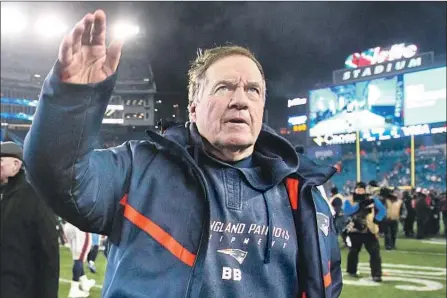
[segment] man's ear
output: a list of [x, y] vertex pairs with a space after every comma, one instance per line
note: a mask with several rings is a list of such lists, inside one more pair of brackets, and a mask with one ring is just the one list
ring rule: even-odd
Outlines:
[[191, 122], [196, 122], [196, 109], [197, 105], [196, 102], [194, 102], [190, 104], [188, 108], [189, 116]]
[[21, 168], [23, 163], [18, 159], [14, 159], [13, 164], [14, 162], [15, 171], [18, 173], [19, 172]]

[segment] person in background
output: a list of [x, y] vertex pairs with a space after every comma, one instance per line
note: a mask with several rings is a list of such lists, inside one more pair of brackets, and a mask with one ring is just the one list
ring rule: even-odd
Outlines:
[[379, 229], [377, 223], [383, 220], [386, 214], [386, 209], [379, 199], [375, 198], [370, 198], [370, 194], [366, 193], [366, 184], [363, 182], [358, 182], [355, 187], [353, 196], [344, 201], [344, 213], [349, 219], [347, 226], [349, 242], [351, 243], [349, 250], [347, 262], [347, 273], [353, 277], [359, 277], [357, 272], [358, 264], [358, 256], [363, 244], [370, 255], [370, 265], [373, 281], [378, 282], [382, 282], [382, 271], [380, 251], [379, 236], [378, 237]]
[[334, 219], [337, 234], [340, 235], [344, 227], [345, 223], [345, 219], [343, 211], [343, 203], [344, 199], [342, 195], [339, 192], [337, 187], [333, 187], [330, 191], [331, 195], [330, 200], [330, 202], [335, 212]]
[[[389, 186], [385, 186], [380, 188], [381, 187], [374, 188], [374, 191], [373, 196], [379, 200], [386, 209], [386, 202], [385, 198], [381, 193], [383, 189], [387, 188]], [[379, 235], [380, 237], [384, 236], [385, 226], [385, 221], [383, 220], [379, 222], [378, 221]]]
[[106, 259], [107, 259], [110, 245], [110, 242], [108, 237], [105, 237], [104, 242], [103, 240], [103, 245], [104, 249], [103, 252]]
[[384, 222], [385, 248], [387, 250], [391, 250], [396, 249], [396, 239], [398, 228], [401, 211], [402, 204], [402, 200], [397, 198], [390, 189], [384, 188], [381, 194], [385, 200], [386, 207], [387, 213]]
[[67, 221], [64, 226], [64, 233], [67, 239], [73, 260], [71, 287], [67, 298], [78, 298], [89, 297], [89, 291], [96, 283], [96, 281], [88, 278], [85, 274], [83, 265], [86, 261], [88, 252], [90, 251], [92, 240], [92, 236], [89, 232], [84, 232]]
[[56, 227], [59, 239], [59, 243], [64, 246], [66, 245], [67, 241], [66, 241], [63, 229], [63, 225], [65, 224], [64, 220], [58, 216], [56, 216], [56, 223], [57, 223]]
[[429, 236], [433, 237], [438, 235], [440, 230], [440, 201], [438, 196], [436, 192], [431, 190], [428, 194], [429, 199], [430, 197], [430, 202], [429, 206], [431, 210], [429, 220], [428, 226]]
[[[366, 191], [371, 199], [377, 198], [386, 208], [385, 199], [380, 195], [380, 191], [381, 189], [378, 184], [376, 180], [370, 180], [366, 188]], [[381, 236], [385, 233], [383, 233], [384, 229], [384, 221], [381, 221], [377, 223], [379, 230], [379, 236]]]
[[446, 192], [444, 192], [440, 194], [440, 207], [444, 229], [444, 235], [447, 239], [447, 197]]
[[87, 257], [88, 266], [89, 270], [93, 273], [96, 273], [96, 269], [95, 262], [98, 254], [100, 242], [101, 235], [93, 233], [92, 236], [92, 245]]
[[0, 191], [1, 203], [0, 208], [1, 212], [0, 223], [1, 232], [0, 249], [0, 297], [11, 298], [57, 298], [59, 285], [59, 248], [55, 217], [54, 213], [37, 194], [25, 178], [25, 171], [22, 148], [13, 142], [0, 142], [1, 164], [0, 172], [1, 182]]
[[416, 197], [416, 202], [415, 209], [417, 221], [417, 234], [416, 239], [423, 239], [429, 236], [429, 225], [431, 213], [430, 204], [431, 206], [431, 199], [422, 192], [417, 192]]
[[406, 211], [406, 215], [404, 220], [403, 229], [406, 237], [413, 237], [414, 235], [414, 224], [416, 217], [416, 213], [415, 209], [416, 201], [414, 197], [407, 191], [406, 190], [403, 194], [403, 205]]

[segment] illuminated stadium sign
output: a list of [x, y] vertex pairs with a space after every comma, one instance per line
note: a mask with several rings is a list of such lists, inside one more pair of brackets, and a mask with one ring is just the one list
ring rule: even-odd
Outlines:
[[[396, 129], [389, 130], [385, 129], [374, 129], [361, 131], [359, 135], [361, 141], [373, 142], [382, 141], [404, 137], [424, 135], [442, 134], [447, 133], [447, 128], [445, 124], [434, 125], [425, 124], [421, 125], [406, 126]], [[351, 144], [356, 143], [356, 133], [347, 133], [345, 134], [330, 134], [319, 136], [312, 138], [312, 141], [319, 146]]]
[[394, 74], [417, 68], [431, 64], [433, 61], [433, 52], [419, 54], [417, 46], [413, 44], [408, 44], [402, 43], [400, 44], [395, 44], [388, 48], [377, 47], [368, 49], [360, 53], [354, 53], [348, 56], [345, 61], [345, 69], [333, 71], [333, 83], [336, 84], [352, 81], [366, 79], [390, 74]]
[[307, 102], [307, 98], [296, 98], [292, 99], [289, 99], [288, 102], [288, 108], [301, 105], [305, 105]]
[[414, 72], [410, 72], [367, 80], [348, 83], [309, 91], [309, 112], [307, 121], [309, 136], [313, 143], [320, 145], [346, 144], [355, 141], [355, 132], [360, 132], [360, 141], [375, 141], [393, 139], [415, 135], [425, 135], [446, 133], [446, 113], [447, 108], [446, 93], [446, 66]]
[[331, 135], [318, 136], [314, 138], [313, 137], [313, 141], [319, 146], [326, 145], [334, 145], [355, 143], [356, 141], [356, 133], [351, 133], [347, 134]]
[[302, 116], [297, 116], [289, 117], [288, 119], [288, 123], [291, 125], [296, 125], [305, 124], [307, 120], [307, 116], [305, 115], [300, 115]]
[[365, 67], [337, 70], [333, 72], [333, 84], [339, 84], [354, 81], [363, 80], [386, 75], [390, 75], [399, 73], [427, 66], [433, 63], [433, 53], [429, 52], [414, 56], [412, 58], [395, 60], [387, 60], [389, 61], [381, 64], [371, 64]]
[[361, 53], [354, 53], [348, 56], [345, 62], [346, 68], [357, 68], [369, 66], [386, 62], [404, 59], [408, 59], [413, 57], [417, 54], [418, 50], [417, 46], [413, 44], [406, 45], [404, 43], [394, 45], [387, 49], [379, 47], [371, 48]]
[[295, 125], [292, 127], [292, 131], [295, 132], [303, 132], [307, 130], [307, 125], [305, 124], [301, 124], [299, 125]]

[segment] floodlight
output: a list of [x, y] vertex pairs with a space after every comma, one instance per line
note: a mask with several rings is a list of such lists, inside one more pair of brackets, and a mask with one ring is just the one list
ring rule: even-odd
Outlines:
[[124, 120], [123, 119], [113, 118], [104, 118], [102, 122], [104, 124], [123, 124], [124, 122]]
[[25, 17], [23, 13], [21, 13], [18, 9], [11, 7], [1, 7], [1, 33], [7, 35], [16, 34], [22, 32], [26, 28], [27, 22]]
[[114, 38], [122, 40], [126, 40], [135, 36], [138, 35], [139, 31], [139, 27], [130, 23], [124, 22], [118, 22], [113, 26], [112, 30], [113, 38]]
[[113, 104], [107, 106], [108, 109], [118, 110], [122, 111], [124, 108], [124, 106], [122, 105], [111, 105]]
[[68, 28], [60, 19], [54, 16], [44, 16], [40, 18], [39, 18], [36, 23], [36, 27], [37, 32], [46, 37], [55, 37], [60, 36], [66, 32]]

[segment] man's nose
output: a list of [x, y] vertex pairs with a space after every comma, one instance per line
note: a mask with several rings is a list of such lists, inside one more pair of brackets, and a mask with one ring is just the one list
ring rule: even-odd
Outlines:
[[243, 86], [238, 86], [233, 93], [231, 99], [229, 107], [231, 108], [235, 108], [239, 110], [246, 109], [248, 108], [248, 99], [247, 95]]

